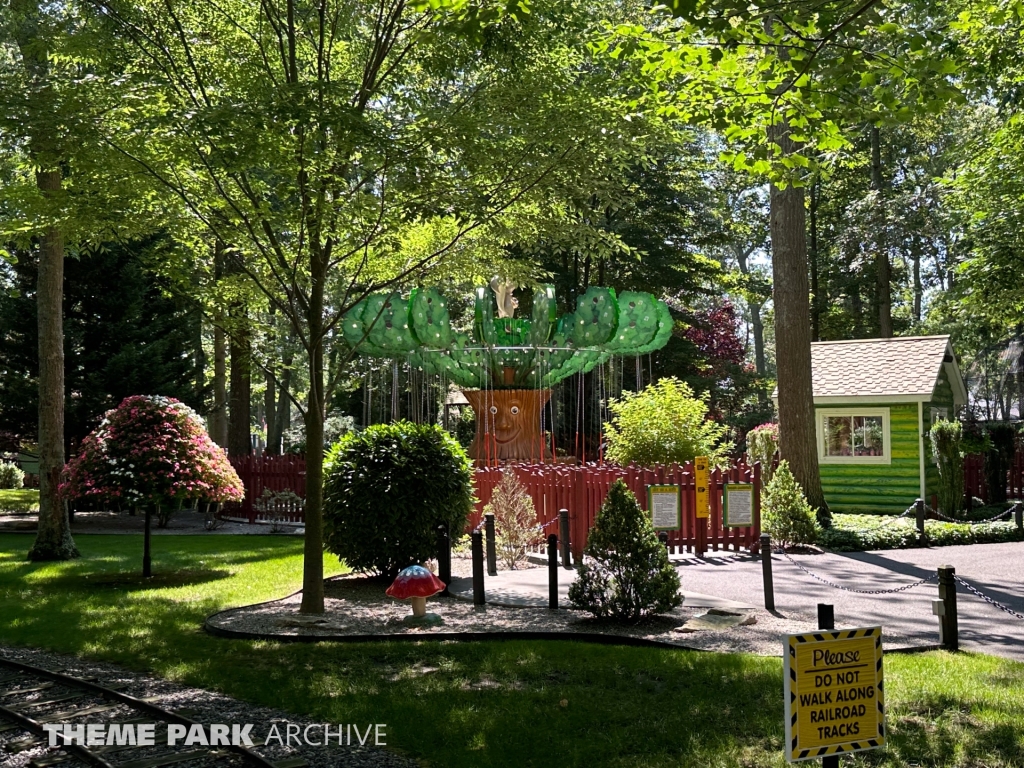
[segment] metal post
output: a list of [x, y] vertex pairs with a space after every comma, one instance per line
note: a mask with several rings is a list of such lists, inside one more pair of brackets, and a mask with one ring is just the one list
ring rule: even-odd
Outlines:
[[147, 578], [151, 576], [151, 526], [152, 504], [147, 504], [145, 512], [144, 546], [143, 567], [143, 576]]
[[487, 575], [492, 576], [497, 576], [496, 555], [496, 544], [494, 514], [489, 512], [485, 514], [486, 549], [487, 563]]
[[[835, 628], [834, 606], [830, 604], [817, 604], [818, 629], [831, 630]], [[822, 768], [839, 768], [840, 763], [838, 754], [822, 757]]]
[[471, 535], [472, 570], [473, 574], [473, 599], [474, 605], [484, 605], [486, 601], [484, 587], [484, 567], [483, 544], [483, 533], [479, 530], [474, 530]]
[[919, 537], [923, 538], [925, 534], [925, 504], [923, 499], [919, 498], [915, 500], [915, 506], [916, 524]]
[[940, 643], [945, 650], [957, 651], [959, 647], [955, 570], [951, 564], [938, 567], [938, 590], [940, 599], [933, 604], [933, 611], [939, 615], [939, 625]]
[[658, 533], [658, 538], [661, 544], [668, 550], [669, 548], [669, 537], [667, 532], [662, 531]]
[[1014, 506], [1014, 518], [1018, 531], [1024, 531], [1024, 503], [1018, 501]]
[[774, 591], [771, 556], [771, 540], [769, 534], [761, 534], [760, 539], [760, 552], [762, 564], [762, 570], [764, 594], [764, 604], [766, 609], [770, 611], [775, 611]]
[[554, 533], [548, 536], [547, 544], [549, 585], [549, 609], [557, 610], [559, 601], [558, 586], [558, 562], [557, 558], [558, 546], [558, 538]]
[[447, 525], [443, 524], [438, 526], [437, 549], [438, 571], [438, 578], [445, 584], [445, 588], [440, 594], [446, 597], [449, 593], [448, 587], [451, 581], [451, 551], [450, 538]]
[[568, 509], [561, 509], [558, 514], [559, 522], [559, 532], [558, 536], [560, 540], [562, 567], [568, 569], [572, 569], [571, 559], [569, 517]]

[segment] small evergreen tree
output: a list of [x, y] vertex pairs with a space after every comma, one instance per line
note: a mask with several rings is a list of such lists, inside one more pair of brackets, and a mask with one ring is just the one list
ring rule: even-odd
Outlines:
[[536, 510], [532, 499], [513, 471], [509, 469], [503, 473], [501, 481], [495, 489], [483, 512], [494, 514], [497, 550], [504, 563], [511, 569], [515, 569], [526, 557], [528, 548], [542, 543], [544, 539], [543, 533], [537, 528]]
[[958, 421], [938, 420], [932, 426], [929, 433], [933, 455], [938, 464], [939, 481], [937, 491], [939, 510], [947, 516], [954, 517], [961, 511], [965, 491], [961, 425]]
[[814, 512], [808, 503], [801, 488], [789, 468], [787, 461], [782, 461], [764, 490], [761, 509], [761, 525], [763, 532], [769, 534], [774, 542], [784, 547], [794, 544], [811, 544], [818, 538]]
[[678, 607], [682, 603], [679, 575], [669, 561], [666, 549], [659, 541], [649, 518], [641, 509], [635, 497], [622, 480], [618, 480], [611, 487], [590, 533], [576, 581], [570, 586], [569, 597], [572, 604], [597, 616], [633, 621]]

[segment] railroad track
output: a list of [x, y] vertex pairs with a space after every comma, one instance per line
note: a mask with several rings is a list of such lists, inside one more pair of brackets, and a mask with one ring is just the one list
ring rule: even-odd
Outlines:
[[[29, 768], [76, 768], [83, 765], [105, 768], [158, 768], [175, 765], [185, 768], [301, 768], [309, 764], [302, 757], [271, 761], [246, 746], [168, 746], [167, 732], [169, 724], [190, 728], [198, 723], [188, 717], [189, 710], [172, 711], [161, 708], [151, 701], [130, 696], [122, 691], [123, 685], [105, 686], [96, 680], [79, 678], [0, 657], [0, 733], [7, 755], [0, 753], [0, 765], [5, 765], [9, 756], [48, 746], [49, 734], [44, 726], [51, 723], [72, 724], [98, 723], [123, 725], [155, 724], [153, 746], [122, 745], [86, 746], [62, 743], [63, 737], [58, 734], [58, 745], [27, 761]], [[258, 740], [251, 737], [255, 746], [259, 746]]]

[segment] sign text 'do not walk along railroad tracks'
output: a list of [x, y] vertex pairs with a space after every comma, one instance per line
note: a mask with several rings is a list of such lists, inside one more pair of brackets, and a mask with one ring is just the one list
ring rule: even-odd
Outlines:
[[784, 642], [786, 725], [786, 757], [791, 762], [876, 748], [885, 744], [881, 627], [855, 629], [826, 630], [787, 636]]

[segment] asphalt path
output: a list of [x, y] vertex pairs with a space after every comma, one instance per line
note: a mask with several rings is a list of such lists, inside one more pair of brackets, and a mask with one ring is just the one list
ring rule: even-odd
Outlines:
[[[877, 625], [910, 639], [916, 645], [938, 644], [938, 618], [932, 614], [932, 601], [939, 598], [936, 579], [902, 592], [871, 595], [846, 591], [824, 584], [805, 573], [794, 562], [832, 583], [857, 590], [891, 590], [935, 575], [939, 565], [952, 565], [958, 575], [996, 601], [1024, 616], [1024, 542], [837, 554], [791, 555], [792, 561], [777, 553], [772, 556], [776, 610], [784, 616], [805, 618], [815, 616], [817, 603], [831, 603], [835, 609], [836, 627], [868, 626]], [[740, 553], [709, 552], [705, 558], [687, 557], [677, 561], [683, 589], [742, 602], [763, 604], [762, 564], [759, 559]], [[961, 648], [1024, 661], [1024, 619], [1010, 615], [968, 592], [962, 584], [957, 585], [959, 633]]]

